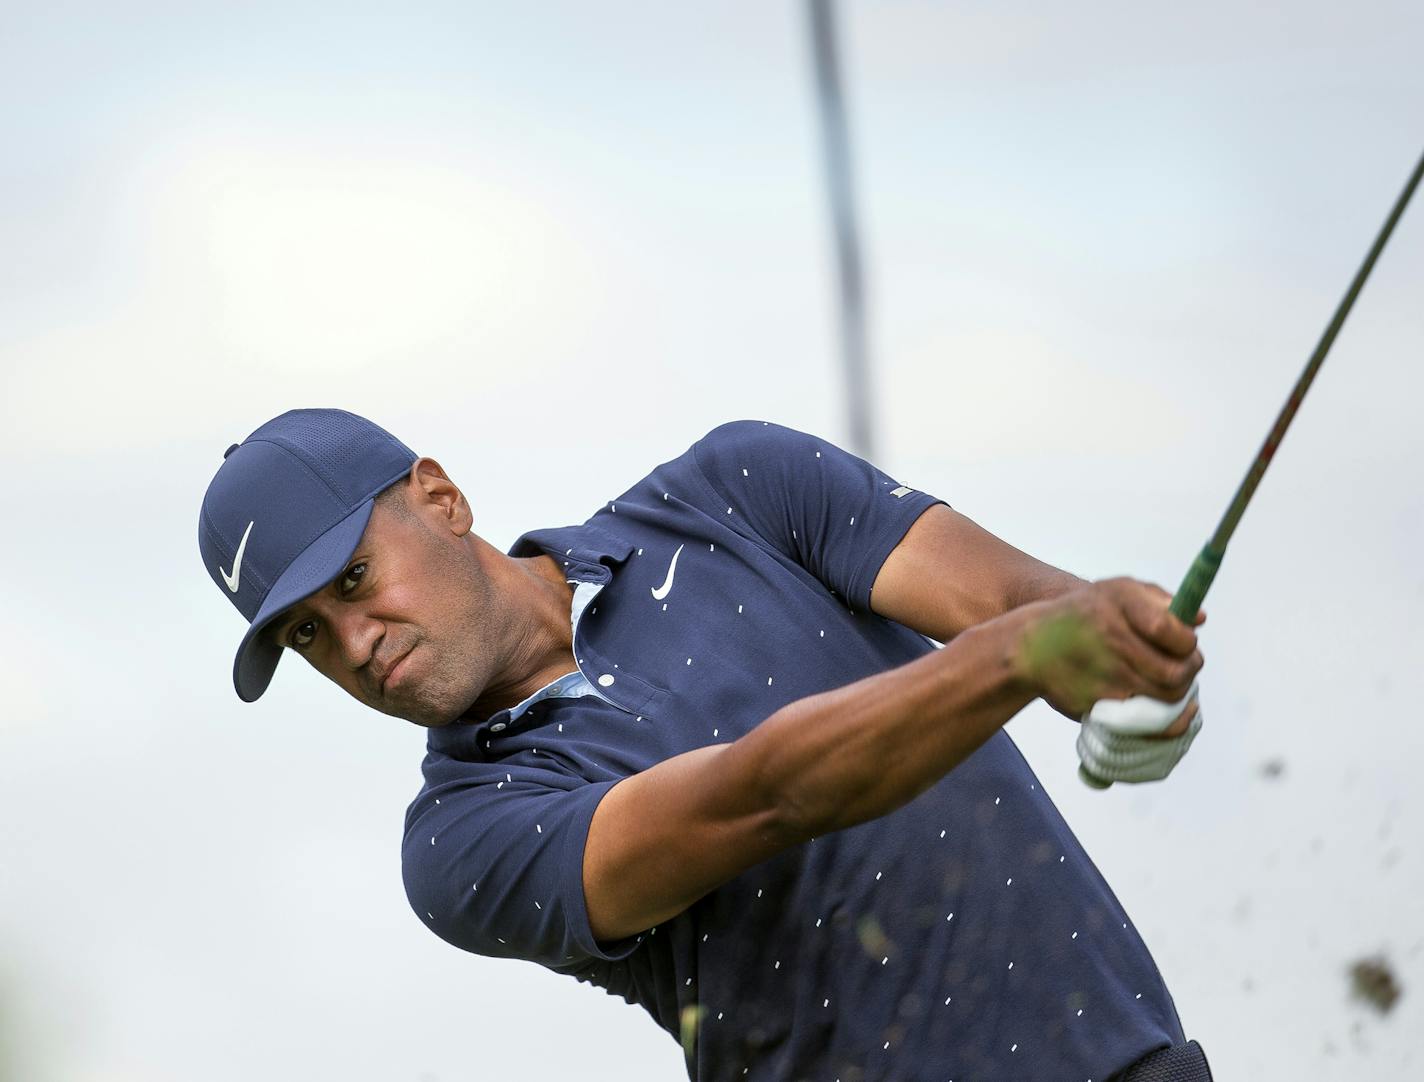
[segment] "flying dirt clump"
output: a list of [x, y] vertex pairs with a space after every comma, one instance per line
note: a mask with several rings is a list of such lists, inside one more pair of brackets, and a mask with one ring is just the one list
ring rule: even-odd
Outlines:
[[1388, 1013], [1402, 994], [1402, 990], [1387, 960], [1382, 956], [1358, 959], [1350, 967], [1352, 992], [1355, 997], [1371, 1005], [1382, 1014]]

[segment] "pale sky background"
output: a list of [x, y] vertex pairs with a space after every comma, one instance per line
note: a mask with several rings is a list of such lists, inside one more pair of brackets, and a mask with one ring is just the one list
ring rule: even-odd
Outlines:
[[[196, 545], [197, 507], [225, 448], [286, 408], [336, 405], [364, 414], [444, 464], [475, 504], [478, 533], [503, 549], [527, 528], [576, 522], [722, 421], [753, 416], [845, 440], [833, 318], [830, 247], [803, 11], [798, 3], [641, 4], [7, 4], [0, 36], [0, 449], [8, 466], [0, 666], [0, 1078], [7, 1082], [457, 1082], [496, 1079], [666, 1080], [684, 1077], [680, 1050], [640, 1009], [527, 963], [478, 959], [438, 941], [408, 909], [398, 872], [402, 815], [419, 787], [423, 732], [357, 705], [290, 656], [258, 705], [238, 702], [229, 675], [243, 623], [203, 572]], [[1174, 587], [1219, 515], [1424, 144], [1424, 9], [1416, 2], [1202, 4], [846, 4], [841, 25], [870, 287], [880, 465], [1038, 556], [1093, 578], [1126, 572]], [[1417, 785], [1424, 646], [1424, 205], [1403, 219], [1241, 528], [1206, 607], [1203, 735], [1167, 784], [1090, 793], [1075, 780], [1074, 728], [1039, 703], [1009, 728], [1137, 923], [1220, 1079], [1417, 1079], [1424, 982], [1424, 800]], [[1348, 962], [1377, 951], [1390, 958], [1405, 994], [1387, 1017], [1349, 999]]]

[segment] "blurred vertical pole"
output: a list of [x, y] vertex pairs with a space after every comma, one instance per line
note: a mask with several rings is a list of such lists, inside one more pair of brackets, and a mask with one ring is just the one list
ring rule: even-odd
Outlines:
[[807, 0], [828, 190], [838, 267], [840, 329], [850, 427], [851, 451], [873, 462], [872, 404], [870, 390], [866, 339], [864, 285], [851, 170], [851, 157], [838, 60], [834, 11], [831, 0]]

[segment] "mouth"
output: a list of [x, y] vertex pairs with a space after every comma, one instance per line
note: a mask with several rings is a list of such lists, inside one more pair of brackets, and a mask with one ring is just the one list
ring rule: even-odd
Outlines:
[[381, 682], [380, 690], [383, 697], [390, 688], [398, 684], [402, 678], [405, 666], [415, 647], [408, 651], [390, 668]]

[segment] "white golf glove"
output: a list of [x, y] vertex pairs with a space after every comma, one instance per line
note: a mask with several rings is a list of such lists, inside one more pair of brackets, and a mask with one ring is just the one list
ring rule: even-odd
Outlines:
[[1185, 732], [1171, 739], [1151, 739], [1148, 735], [1165, 731], [1198, 695], [1198, 683], [1194, 681], [1186, 695], [1177, 703], [1168, 703], [1146, 696], [1137, 696], [1124, 700], [1099, 700], [1082, 720], [1077, 746], [1080, 762], [1079, 775], [1085, 783], [1094, 788], [1105, 788], [1116, 781], [1134, 783], [1160, 780], [1166, 777], [1188, 750], [1202, 724], [1200, 706]]

